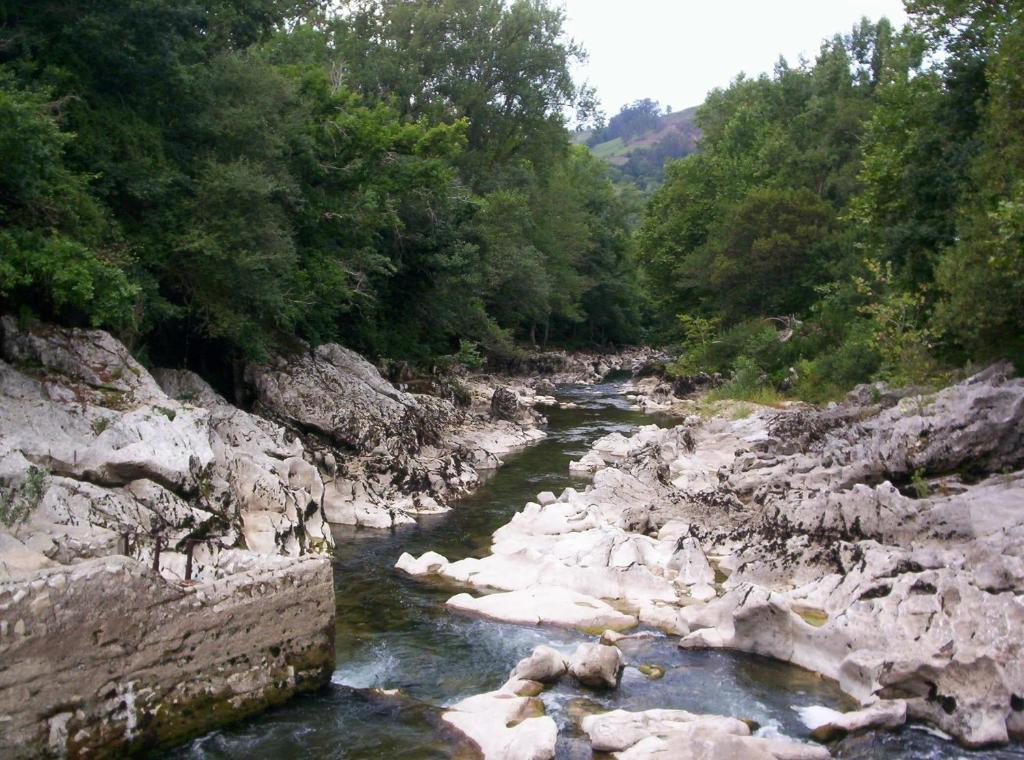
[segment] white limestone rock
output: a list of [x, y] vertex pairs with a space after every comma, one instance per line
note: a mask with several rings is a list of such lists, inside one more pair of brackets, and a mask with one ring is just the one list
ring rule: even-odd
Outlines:
[[904, 700], [884, 700], [859, 710], [844, 713], [820, 706], [811, 706], [797, 709], [802, 722], [810, 729], [812, 738], [822, 742], [830, 742], [846, 734], [864, 730], [889, 730], [897, 728], [905, 724], [907, 719], [907, 706]]
[[688, 537], [683, 540], [677, 551], [673, 554], [668, 563], [668, 569], [676, 571], [678, 581], [690, 586], [697, 585], [707, 585], [714, 582], [715, 574], [706, 557], [700, 543], [696, 538]]
[[616, 688], [623, 666], [623, 660], [620, 650], [613, 646], [590, 643], [583, 643], [577, 647], [569, 662], [569, 672], [583, 685], [595, 688]]
[[569, 666], [564, 656], [553, 648], [543, 645], [538, 645], [530, 655], [519, 662], [512, 672], [511, 677], [516, 679], [534, 681], [542, 683], [553, 683], [563, 676], [567, 671]]
[[680, 710], [655, 709], [642, 712], [615, 711], [584, 717], [582, 727], [595, 751], [614, 753], [614, 757], [634, 760], [694, 758], [713, 760], [720, 758], [751, 758], [755, 760], [824, 760], [831, 756], [826, 748], [782, 739], [769, 739], [751, 736], [747, 724], [734, 718], [712, 715], [699, 715]]
[[543, 704], [539, 699], [519, 696], [510, 691], [501, 690], [471, 697], [455, 704], [441, 715], [443, 720], [469, 739], [478, 747], [485, 760], [548, 760], [554, 757], [558, 731], [554, 720], [544, 714]]
[[428, 551], [417, 558], [408, 553], [403, 553], [395, 564], [395, 568], [413, 576], [424, 576], [438, 574], [450, 563], [444, 556], [432, 551]]
[[448, 600], [446, 605], [451, 609], [497, 620], [525, 625], [550, 625], [588, 630], [605, 629], [624, 630], [635, 626], [638, 622], [635, 617], [620, 612], [598, 599], [557, 587], [548, 587], [492, 594], [475, 598], [465, 593], [457, 595]]

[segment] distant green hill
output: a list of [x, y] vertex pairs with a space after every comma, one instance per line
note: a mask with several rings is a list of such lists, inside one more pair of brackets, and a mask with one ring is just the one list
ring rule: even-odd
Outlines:
[[680, 158], [696, 151], [701, 132], [695, 123], [696, 107], [664, 115], [655, 101], [644, 100], [625, 107], [602, 129], [577, 133], [573, 141], [579, 144], [587, 144], [595, 156], [606, 161], [618, 170], [622, 175], [642, 189], [649, 189], [661, 183], [664, 176], [664, 163], [669, 160]]

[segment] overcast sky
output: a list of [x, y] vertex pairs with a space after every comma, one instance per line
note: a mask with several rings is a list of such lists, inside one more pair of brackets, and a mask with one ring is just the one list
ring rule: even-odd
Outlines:
[[709, 89], [725, 85], [741, 71], [754, 75], [771, 70], [780, 53], [795, 65], [801, 53], [812, 59], [823, 39], [848, 30], [863, 16], [875, 19], [885, 15], [899, 27], [906, 19], [901, 0], [560, 0], [566, 8], [568, 33], [589, 51], [590, 62], [576, 74], [596, 87], [607, 116], [615, 115], [623, 104], [647, 96], [677, 110], [701, 103]]

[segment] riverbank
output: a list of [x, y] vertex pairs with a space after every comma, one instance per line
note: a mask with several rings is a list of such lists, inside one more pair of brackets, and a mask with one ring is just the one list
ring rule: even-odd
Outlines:
[[[549, 378], [461, 377], [460, 403], [395, 387], [363, 359], [335, 347], [250, 368], [252, 411], [236, 408], [190, 373], [145, 370], [103, 332], [24, 330], [6, 321], [1, 379], [4, 481], [31, 497], [31, 467], [47, 471], [28, 521], [1, 535], [4, 669], [0, 692], [15, 755], [158, 747], [218, 729], [172, 755], [275, 754], [343, 743], [351, 757], [391, 753], [446, 757], [481, 744], [457, 737], [494, 706], [517, 710], [510, 720], [529, 729], [560, 757], [588, 756], [597, 735], [644, 732], [666, 720], [700, 733], [718, 726], [722, 743], [813, 754], [812, 731], [839, 757], [946, 755], [949, 744], [912, 728], [923, 719], [974, 745], [1002, 708], [983, 684], [1007, 684], [1006, 737], [1014, 738], [1015, 644], [998, 626], [1015, 612], [1018, 462], [1021, 391], [998, 370], [933, 397], [867, 388], [830, 410], [768, 409], [745, 403], [709, 410], [698, 402], [648, 399], [645, 383], [625, 381], [555, 387]], [[569, 666], [580, 644], [596, 643], [606, 627], [644, 635], [600, 637], [618, 650], [614, 689], [592, 690], [570, 672], [548, 686], [509, 682], [516, 704], [492, 693], [539, 644], [552, 645]], [[919, 660], [870, 660], [861, 629], [880, 632]], [[983, 647], [996, 670], [973, 680], [949, 664]], [[990, 638], [968, 643], [975, 614], [988, 618]], [[617, 710], [633, 713], [608, 724], [583, 718]], [[591, 381], [602, 360], [586, 358], [579, 379]], [[906, 723], [893, 734], [849, 729]], [[640, 354], [619, 361], [628, 376], [644, 360]], [[330, 525], [329, 510], [339, 506], [349, 525]], [[254, 722], [220, 728], [282, 702]], [[799, 748], [744, 741], [801, 739]], [[708, 715], [747, 720], [746, 727], [703, 719]], [[96, 644], [70, 651], [59, 643], [70, 638]], [[865, 715], [855, 710], [874, 696], [885, 700]], [[96, 603], [132, 588], [122, 604]], [[683, 419], [643, 413], [670, 408]], [[1017, 757], [1012, 747], [985, 757]], [[938, 640], [948, 630], [956, 649]]]
[[[515, 625], [447, 612], [445, 601], [465, 588], [436, 577], [425, 583], [392, 569], [395, 562], [406, 550], [418, 556], [431, 548], [454, 560], [488, 555], [492, 534], [540, 490], [585, 489], [588, 479], [570, 473], [568, 463], [581, 457], [593, 442], [611, 433], [629, 434], [653, 422], [670, 426], [675, 421], [632, 410], [621, 382], [557, 388], [558, 407], [549, 408], [546, 439], [514, 455], [474, 493], [456, 503], [450, 513], [421, 518], [416, 525], [398, 526], [392, 533], [340, 526], [335, 532], [338, 666], [329, 689], [299, 698], [258, 718], [211, 734], [174, 753], [173, 757], [274, 756], [343, 750], [347, 758], [401, 757], [442, 758], [473, 756], [473, 749], [441, 719], [446, 709], [471, 696], [499, 688], [517, 662], [541, 643], [550, 643], [569, 657], [578, 645], [595, 637], [572, 630]], [[558, 728], [558, 752], [561, 757], [589, 757], [589, 743], [578, 727], [583, 711], [651, 708], [662, 705], [699, 712], [734, 712], [791, 735], [801, 727], [792, 705], [824, 704], [840, 709], [849, 705], [835, 686], [792, 666], [732, 653], [682, 651], [668, 637], [634, 640], [618, 690], [580, 692], [568, 678], [539, 695]], [[661, 679], [651, 679], [638, 668], [647, 663], [659, 664], [666, 671]]]
[[5, 316], [0, 323], [0, 526], [0, 748], [10, 757], [143, 751], [172, 744], [326, 685], [335, 667], [335, 606], [330, 555], [335, 545], [330, 524], [391, 528], [449, 510], [452, 501], [469, 493], [510, 453], [543, 439], [543, 416], [533, 408], [548, 400], [529, 388], [512, 389], [475, 381], [467, 404], [397, 389], [362, 357], [330, 344], [246, 368], [247, 410], [233, 405], [195, 374], [183, 370], [147, 369], [106, 332], [21, 323]]
[[455, 595], [447, 604], [459, 611], [514, 621], [541, 620], [591, 629], [606, 600], [639, 623], [669, 632], [688, 650], [734, 649], [787, 660], [827, 675], [869, 711], [842, 715], [814, 709], [803, 713], [808, 732], [832, 740], [874, 725], [890, 729], [908, 720], [929, 722], [967, 746], [988, 746], [1018, 738], [1019, 644], [1012, 633], [1020, 624], [1018, 534], [1022, 526], [1020, 458], [1024, 387], [998, 366], [936, 395], [862, 388], [843, 404], [826, 410], [744, 409], [733, 417], [692, 418], [672, 429], [645, 428], [630, 437], [615, 433], [597, 442], [576, 472], [596, 471], [590, 488], [541, 494], [494, 534], [492, 552], [487, 557], [449, 562], [445, 557], [401, 558], [398, 566], [415, 574], [444, 577], [489, 593], [483, 596]]

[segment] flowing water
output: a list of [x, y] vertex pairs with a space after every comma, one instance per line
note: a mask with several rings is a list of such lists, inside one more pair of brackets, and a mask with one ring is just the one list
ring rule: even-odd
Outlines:
[[[473, 756], [469, 748], [443, 727], [442, 708], [468, 696], [499, 688], [515, 664], [541, 642], [568, 653], [589, 636], [553, 628], [531, 628], [475, 619], [445, 611], [444, 601], [462, 589], [445, 583], [416, 581], [392, 568], [400, 553], [436, 550], [452, 560], [488, 554], [491, 534], [539, 492], [586, 484], [568, 474], [568, 462], [583, 455], [595, 439], [614, 431], [628, 434], [640, 425], [672, 423], [630, 410], [619, 383], [560, 387], [559, 399], [576, 403], [580, 408], [549, 410], [549, 438], [514, 456], [477, 491], [446, 514], [421, 519], [417, 525], [386, 532], [337, 528], [334, 564], [337, 612], [337, 668], [330, 686], [234, 726], [210, 734], [174, 751], [171, 756], [197, 758], [444, 758]], [[617, 691], [596, 692], [579, 689], [567, 678], [541, 696], [559, 726], [559, 758], [590, 758], [589, 746], [575, 728], [578, 717], [594, 710], [669, 708], [728, 715], [757, 721], [763, 733], [807, 736], [793, 707], [819, 704], [845, 710], [853, 707], [833, 682], [798, 668], [764, 658], [729, 652], [679, 650], [673, 637], [632, 642], [625, 650], [628, 666]], [[900, 733], [849, 739], [836, 752], [840, 758], [1023, 758], [1017, 750], [968, 754], [916, 727]], [[650, 681], [636, 666], [651, 663], [665, 669], [664, 678]], [[400, 690], [397, 695], [382, 694], [382, 690]]]

